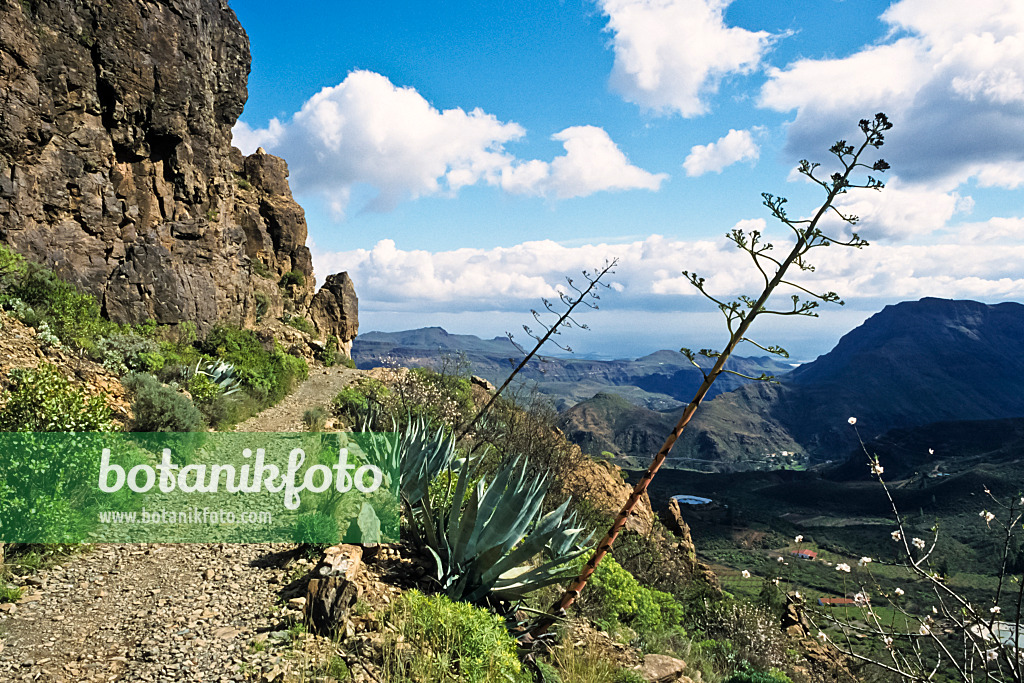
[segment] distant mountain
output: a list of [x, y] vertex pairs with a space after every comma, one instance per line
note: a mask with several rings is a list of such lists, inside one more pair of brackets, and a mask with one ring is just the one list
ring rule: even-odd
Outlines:
[[[843, 460], [858, 445], [857, 434], [847, 421], [853, 415], [864, 440], [875, 439], [890, 430], [958, 420], [988, 420], [1024, 417], [1024, 305], [1014, 303], [988, 304], [927, 298], [886, 307], [843, 337], [831, 352], [780, 377], [781, 385], [748, 384], [705, 403], [673, 451], [673, 456], [715, 461], [727, 466], [742, 460], [763, 458], [782, 450], [806, 453], [812, 461]], [[647, 459], [654, 453], [645, 446], [655, 440], [659, 445], [682, 410], [652, 415], [631, 410], [628, 418], [638, 427], [607, 442], [608, 429], [597, 429], [595, 414], [609, 407], [595, 399], [580, 404], [565, 413], [565, 430], [581, 443], [605, 438], [602, 450]], [[661, 434], [649, 438], [637, 432], [649, 424]], [[607, 414], [609, 424], [618, 424], [621, 416]]]
[[[703, 378], [680, 352], [662, 350], [634, 360], [598, 360], [572, 357], [564, 358], [545, 357], [531, 362], [520, 375], [521, 379], [537, 383], [540, 392], [551, 397], [559, 409], [568, 408], [601, 392], [612, 392], [626, 399], [628, 403], [659, 409], [675, 408], [688, 400]], [[483, 377], [496, 384], [502, 383], [523, 355], [507, 338], [482, 339], [476, 336], [450, 334], [439, 326], [393, 333], [373, 332], [360, 335], [354, 342], [352, 354], [359, 368], [368, 368], [390, 363], [406, 366], [438, 367], [456, 362], [461, 353], [470, 365], [472, 373]], [[756, 377], [762, 372], [780, 374], [792, 368], [770, 357], [756, 358], [735, 358], [729, 368]], [[716, 394], [734, 389], [747, 381], [728, 374], [715, 387]]]

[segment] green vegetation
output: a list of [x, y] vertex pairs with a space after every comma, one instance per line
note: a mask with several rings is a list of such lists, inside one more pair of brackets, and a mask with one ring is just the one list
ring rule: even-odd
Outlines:
[[133, 416], [132, 430], [142, 432], [198, 432], [203, 426], [203, 416], [187, 396], [161, 383], [152, 375], [145, 373], [133, 373], [123, 378], [123, 383], [134, 395], [132, 406]]
[[286, 288], [292, 285], [303, 286], [305, 285], [305, 276], [301, 271], [292, 270], [283, 275], [279, 282], [279, 287]]
[[[258, 291], [254, 293], [254, 299], [255, 303], [254, 308], [256, 322], [261, 322], [264, 318], [269, 309], [270, 303], [269, 297], [263, 292]], [[260, 260], [254, 263], [262, 263]]]
[[264, 405], [271, 405], [278, 402], [291, 391], [296, 383], [308, 377], [308, 366], [303, 359], [289, 355], [276, 343], [271, 351], [266, 349], [253, 331], [226, 325], [219, 325], [199, 344], [200, 350], [234, 365], [236, 374], [242, 385], [249, 393]]
[[294, 328], [311, 336], [317, 336], [316, 330], [312, 323], [306, 318], [299, 316], [290, 316], [286, 319], [286, 323]]
[[332, 334], [327, 336], [323, 350], [319, 355], [319, 359], [325, 367], [330, 367], [351, 359], [346, 358], [339, 353], [339, 342], [338, 337]]
[[75, 349], [91, 350], [100, 336], [115, 326], [100, 316], [100, 308], [94, 297], [80, 291], [73, 285], [61, 279], [49, 268], [28, 261], [0, 244], [0, 305], [28, 325], [40, 329], [43, 323], [63, 343]]
[[56, 366], [45, 364], [35, 369], [15, 369], [11, 371], [9, 388], [0, 395], [0, 431], [35, 432], [83, 431], [113, 431], [112, 411], [101, 396], [87, 396], [81, 391], [74, 388]]
[[325, 426], [328, 414], [326, 410], [322, 407], [319, 406], [306, 410], [303, 415], [303, 423], [308, 431], [317, 432], [322, 431]]
[[[591, 580], [590, 590], [584, 610], [600, 628], [614, 634], [626, 627], [635, 632], [641, 644], [661, 634], [665, 629], [682, 622], [684, 608], [671, 594], [643, 586], [613, 558], [609, 558], [598, 567]], [[578, 572], [585, 560], [581, 557], [574, 569]]]
[[507, 633], [502, 619], [486, 610], [465, 603], [455, 602], [444, 596], [426, 596], [415, 590], [404, 592], [383, 617], [391, 628], [384, 631], [382, 679], [389, 681], [428, 681], [455, 680], [477, 683], [528, 681], [532, 679], [517, 657], [515, 640]]

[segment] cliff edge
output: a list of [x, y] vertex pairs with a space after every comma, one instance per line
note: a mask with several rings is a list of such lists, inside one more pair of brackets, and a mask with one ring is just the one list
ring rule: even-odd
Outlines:
[[168, 325], [191, 319], [203, 330], [220, 321], [251, 327], [263, 318], [287, 314], [311, 318], [322, 336], [335, 334], [346, 349], [358, 330], [355, 292], [347, 275], [332, 276], [329, 287], [316, 294], [304, 212], [291, 196], [284, 160], [261, 152], [245, 157], [231, 145], [231, 129], [246, 102], [250, 56], [247, 35], [224, 0], [111, 0], [104, 2], [48, 0], [0, 0], [0, 240], [97, 296], [107, 317], [120, 322], [157, 321]]

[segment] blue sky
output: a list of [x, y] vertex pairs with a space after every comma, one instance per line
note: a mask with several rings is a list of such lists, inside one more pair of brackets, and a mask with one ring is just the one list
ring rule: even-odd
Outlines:
[[306, 210], [317, 278], [349, 270], [359, 293], [361, 329], [395, 330], [430, 325], [488, 337], [519, 329], [542, 296], [553, 296], [564, 278], [616, 256], [621, 261], [599, 311], [585, 315], [593, 331], [569, 340], [579, 351], [631, 357], [661, 348], [720, 345], [725, 334], [706, 304], [688, 289], [679, 271], [698, 269], [723, 296], [752, 291], [757, 280], [722, 236], [735, 226], [763, 230], [781, 245], [784, 234], [760, 205], [762, 191], [789, 196], [793, 213], [812, 212], [819, 195], [790, 173], [800, 158], [825, 161], [831, 141], [857, 137], [856, 120], [885, 110], [896, 124], [882, 153], [892, 166], [885, 192], [849, 194], [846, 207], [864, 218], [859, 230], [873, 245], [862, 251], [829, 249], [808, 285], [841, 293], [849, 305], [827, 308], [819, 320], [787, 320], [762, 327], [762, 340], [788, 346], [799, 359], [825, 352], [847, 331], [886, 303], [929, 296], [999, 301], [1024, 299], [1022, 194], [1024, 157], [1024, 5], [1014, 0], [977, 0], [966, 18], [959, 3], [940, 0], [763, 2], [751, 0], [616, 0], [501, 3], [280, 3], [234, 0], [231, 4], [250, 37], [253, 62], [247, 106], [235, 130], [235, 144], [250, 154], [258, 145], [288, 160], [294, 196]]

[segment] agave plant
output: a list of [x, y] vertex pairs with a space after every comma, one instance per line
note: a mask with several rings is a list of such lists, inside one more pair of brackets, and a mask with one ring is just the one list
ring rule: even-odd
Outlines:
[[[489, 596], [506, 601], [514, 601], [539, 588], [561, 582], [575, 574], [570, 562], [586, 552], [590, 535], [575, 524], [575, 514], [566, 515], [569, 500], [543, 516], [541, 510], [547, 488], [546, 479], [527, 479], [525, 463], [521, 468], [517, 460], [505, 466], [488, 487], [483, 479], [478, 481], [468, 502], [462, 505], [471, 480], [471, 464], [464, 459], [460, 464], [455, 492], [449, 509], [434, 511], [427, 496], [410, 509], [414, 528], [435, 560], [437, 567], [436, 578], [443, 590], [453, 599], [477, 602]], [[539, 556], [544, 558], [535, 566], [531, 563]]]
[[[367, 456], [371, 464], [378, 466], [384, 472], [400, 472], [400, 494], [406, 506], [416, 506], [426, 497], [430, 482], [455, 462], [457, 452], [453, 438], [443, 426], [433, 429], [425, 416], [411, 417], [398, 440], [373, 434], [371, 426], [379, 423], [381, 419], [372, 405], [359, 424], [360, 431], [366, 434]], [[392, 433], [399, 429], [392, 419]]]
[[[477, 602], [489, 597], [512, 602], [541, 587], [564, 581], [575, 574], [570, 563], [584, 553], [590, 537], [575, 521], [575, 516], [568, 513], [569, 500], [544, 516], [542, 507], [547, 489], [546, 478], [528, 478], [525, 463], [520, 467], [518, 459], [500, 470], [489, 487], [483, 479], [475, 480], [473, 461], [458, 457], [454, 437], [442, 426], [434, 430], [425, 416], [411, 417], [398, 439], [370, 431], [382, 419], [371, 405], [360, 421], [360, 430], [367, 434], [366, 449], [368, 460], [386, 472], [400, 471], [399, 490], [415, 544], [431, 553], [436, 563], [436, 580], [451, 599]], [[439, 476], [455, 477], [455, 493], [436, 510], [428, 494], [429, 484]], [[473, 489], [467, 503], [466, 493]], [[542, 555], [539, 565], [533, 562]], [[398, 429], [392, 420], [393, 432]]]
[[233, 365], [220, 360], [209, 361], [204, 364], [200, 359], [191, 374], [193, 375], [202, 374], [207, 376], [213, 383], [219, 387], [224, 395], [229, 395], [240, 390], [241, 387], [239, 379], [235, 376], [235, 369]]

